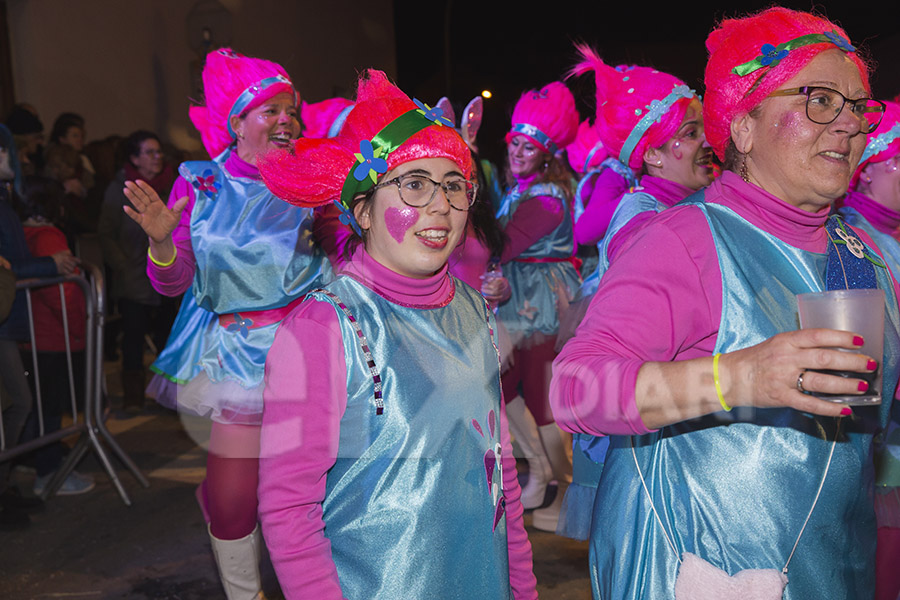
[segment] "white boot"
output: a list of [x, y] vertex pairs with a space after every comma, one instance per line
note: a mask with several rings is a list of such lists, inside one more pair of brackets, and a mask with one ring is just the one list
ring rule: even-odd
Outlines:
[[224, 540], [216, 538], [210, 533], [212, 547], [222, 584], [228, 600], [259, 600], [264, 598], [261, 588], [261, 580], [259, 568], [261, 535], [258, 524], [252, 533], [242, 538], [234, 540]]
[[[539, 435], [553, 471], [553, 475], [557, 482], [557, 492], [553, 502], [545, 508], [535, 510], [532, 515], [532, 525], [537, 529], [545, 531], [556, 532], [559, 517], [566, 491], [571, 480], [572, 466], [571, 459], [567, 449], [566, 435], [558, 427], [555, 422], [538, 427]], [[567, 443], [571, 447], [571, 440]]]
[[552, 476], [551, 468], [538, 435], [538, 429], [533, 417], [526, 407], [524, 399], [519, 395], [506, 405], [507, 418], [510, 432], [525, 455], [529, 467], [528, 480], [521, 490], [521, 503], [524, 509], [531, 509], [540, 507], [544, 502], [547, 486]]

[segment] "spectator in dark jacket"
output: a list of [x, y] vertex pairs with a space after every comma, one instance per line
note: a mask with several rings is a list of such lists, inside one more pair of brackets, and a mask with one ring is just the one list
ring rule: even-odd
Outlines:
[[[161, 297], [152, 287], [146, 272], [148, 238], [139, 225], [125, 215], [123, 206], [130, 205], [123, 192], [125, 182], [140, 179], [150, 184], [161, 197], [167, 197], [174, 181], [174, 168], [164, 163], [160, 140], [152, 132], [140, 130], [129, 135], [124, 142], [125, 164], [106, 190], [98, 227], [105, 261], [112, 271], [112, 295], [118, 305], [122, 328], [122, 368], [123, 402], [126, 410], [140, 409], [144, 402], [145, 371], [143, 357], [145, 335], [151, 331], [151, 314], [161, 303]], [[153, 336], [157, 349], [161, 350], [176, 310], [158, 328], [162, 330]]]

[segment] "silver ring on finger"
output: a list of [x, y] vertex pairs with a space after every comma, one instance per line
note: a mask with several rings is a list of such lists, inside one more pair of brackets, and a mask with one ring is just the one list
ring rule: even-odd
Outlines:
[[804, 370], [799, 373], [796, 383], [796, 386], [798, 390], [802, 393], [807, 393], [807, 390], [804, 388], [803, 383], [803, 377], [806, 371]]

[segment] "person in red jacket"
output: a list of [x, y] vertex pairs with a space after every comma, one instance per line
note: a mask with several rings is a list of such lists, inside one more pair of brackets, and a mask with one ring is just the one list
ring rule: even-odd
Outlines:
[[[78, 403], [83, 399], [86, 326], [86, 312], [84, 296], [76, 283], [64, 283], [62, 288], [65, 299], [65, 319], [59, 286], [46, 286], [32, 292], [32, 309], [41, 403], [45, 434], [61, 428], [62, 415], [71, 405], [73, 389]], [[32, 255], [38, 257], [71, 252], [64, 233], [54, 224], [62, 218], [63, 190], [59, 183], [51, 179], [35, 176], [25, 178], [25, 195], [20, 199], [19, 211], [23, 221], [26, 242]], [[36, 475], [33, 491], [38, 496], [60, 465], [66, 448], [61, 442], [36, 450], [33, 457]], [[59, 496], [86, 493], [95, 487], [93, 477], [72, 470], [58, 491]], [[22, 434], [26, 440], [40, 435], [36, 404]], [[32, 360], [32, 351], [28, 346], [23, 353], [23, 360], [27, 366]], [[71, 379], [68, 365], [67, 347], [73, 357]], [[66, 333], [66, 320], [68, 328], [68, 344]]]

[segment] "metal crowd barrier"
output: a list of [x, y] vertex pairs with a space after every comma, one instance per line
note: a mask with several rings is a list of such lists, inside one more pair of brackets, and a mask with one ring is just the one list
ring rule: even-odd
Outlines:
[[[41, 497], [45, 499], [53, 495], [89, 450], [93, 451], [111, 479], [124, 503], [131, 507], [132, 501], [123, 486], [111, 461], [107, 448], [123, 463], [144, 488], [149, 487], [149, 482], [119, 445], [105, 425], [103, 354], [104, 304], [104, 284], [102, 271], [93, 265], [81, 263], [85, 275], [18, 281], [15, 288], [26, 290], [35, 390], [33, 410], [38, 418], [39, 436], [27, 442], [15, 445], [4, 439], [0, 440], [0, 463], [74, 435], [79, 436], [75, 444], [57, 471], [44, 488]], [[69, 377], [70, 399], [73, 423], [54, 432], [45, 433], [40, 386], [40, 377], [35, 339], [31, 292], [35, 289], [56, 285], [60, 292]], [[79, 412], [76, 402], [72, 353], [69, 343], [68, 320], [63, 283], [75, 283], [84, 295], [86, 312], [85, 369], [83, 406]], [[2, 411], [0, 411], [0, 438], [2, 437]]]

